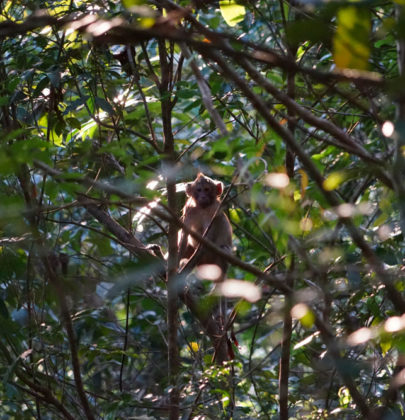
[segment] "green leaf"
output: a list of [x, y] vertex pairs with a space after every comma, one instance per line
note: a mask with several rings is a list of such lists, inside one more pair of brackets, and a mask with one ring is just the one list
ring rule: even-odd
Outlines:
[[232, 27], [239, 23], [239, 22], [243, 21], [246, 13], [245, 6], [237, 4], [234, 0], [222, 0], [219, 2], [220, 6], [220, 10], [223, 17], [227, 24]]
[[179, 98], [186, 99], [190, 99], [197, 96], [196, 91], [189, 89], [181, 89], [177, 91], [177, 95]]
[[71, 127], [80, 130], [81, 128], [81, 124], [79, 120], [71, 117], [72, 118], [66, 118], [66, 123]]
[[298, 45], [302, 42], [307, 41], [318, 42], [322, 42], [329, 39], [331, 33], [329, 24], [321, 19], [316, 19], [312, 18], [310, 19], [300, 20], [290, 23], [287, 27], [287, 38], [290, 44], [294, 45]]
[[52, 86], [58, 88], [60, 87], [61, 80], [61, 76], [60, 71], [56, 70], [53, 71], [48, 73], [49, 82], [50, 81]]
[[9, 319], [9, 313], [6, 305], [3, 299], [0, 299], [0, 316], [6, 319]]
[[44, 88], [48, 86], [49, 84], [49, 79], [47, 75], [43, 77], [42, 77], [35, 89], [33, 95], [36, 97], [38, 97]]
[[114, 114], [114, 110], [110, 104], [104, 99], [99, 97], [95, 97], [95, 102], [97, 106], [110, 115], [112, 115]]

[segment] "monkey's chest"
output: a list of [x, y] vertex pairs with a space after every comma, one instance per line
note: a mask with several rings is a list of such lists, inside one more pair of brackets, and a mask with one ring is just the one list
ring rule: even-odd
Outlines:
[[[202, 235], [203, 235], [210, 226], [212, 226], [212, 216], [203, 215], [202, 216], [198, 218], [194, 221], [193, 228], [196, 231]], [[198, 241], [192, 237], [190, 235], [189, 238], [189, 243], [194, 247], [198, 246]]]

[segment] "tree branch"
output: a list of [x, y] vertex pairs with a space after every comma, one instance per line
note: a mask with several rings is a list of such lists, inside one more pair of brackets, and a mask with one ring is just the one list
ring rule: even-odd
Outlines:
[[[97, 27], [96, 23], [109, 22], [94, 15], [85, 15], [71, 14], [60, 18], [38, 13], [31, 16], [21, 23], [6, 21], [0, 23], [0, 38], [14, 37], [50, 25], [58, 28], [66, 26], [87, 33], [98, 43], [107, 44], [118, 44], [127, 45], [131, 42], [135, 44], [152, 38], [172, 40], [179, 43], [185, 42], [192, 47], [205, 47], [211, 51], [221, 50], [230, 57], [237, 58], [244, 57], [251, 60], [264, 63], [273, 67], [277, 66], [286, 71], [294, 71], [298, 73], [304, 73], [321, 82], [328, 84], [332, 80], [353, 82], [384, 87], [385, 81], [379, 74], [348, 69], [323, 72], [300, 66], [290, 59], [269, 48], [235, 38], [231, 35], [215, 32], [206, 28], [190, 13], [190, 9], [183, 8], [168, 0], [155, 1], [171, 10], [175, 10], [181, 13], [180, 17], [186, 17], [198, 31], [190, 32], [175, 27], [168, 17], [156, 21], [155, 25], [150, 28], [137, 27], [133, 23], [127, 24], [124, 20], [116, 18], [110, 25], [111, 29], [100, 35], [95, 31]], [[201, 42], [201, 35], [205, 35], [211, 43]], [[233, 48], [231, 44], [237, 47]]]
[[190, 60], [190, 66], [196, 78], [199, 89], [201, 94], [202, 100], [207, 110], [219, 131], [223, 136], [228, 134], [225, 124], [223, 120], [214, 106], [212, 99], [212, 95], [208, 84], [201, 73], [196, 62], [194, 58], [191, 57], [191, 54], [188, 48], [185, 44], [179, 44], [185, 57]]

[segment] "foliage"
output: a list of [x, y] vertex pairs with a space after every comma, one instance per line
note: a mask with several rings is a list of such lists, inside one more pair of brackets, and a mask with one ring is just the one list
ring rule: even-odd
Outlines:
[[[109, 1], [67, 0], [32, 1], [4, 0], [0, 16], [0, 106], [1, 126], [0, 157], [0, 389], [1, 413], [3, 418], [168, 418], [177, 418], [175, 390], [179, 393], [180, 416], [185, 419], [358, 418], [403, 418], [405, 409], [402, 395], [405, 342], [404, 252], [405, 206], [404, 164], [405, 112], [405, 10], [401, 2], [333, 2], [201, 1], [137, 0]], [[231, 344], [237, 356], [223, 365], [213, 363], [213, 337], [206, 333], [201, 308], [183, 297], [184, 286], [173, 274], [175, 233], [184, 196], [184, 183], [194, 178], [199, 170], [226, 183], [225, 205], [234, 230], [234, 250], [228, 277], [259, 285], [260, 300], [229, 299], [236, 317], [232, 328], [240, 345]], [[210, 283], [197, 281], [206, 287], [197, 300], [210, 307], [215, 300]], [[177, 367], [172, 327], [177, 338], [180, 363]], [[243, 284], [235, 293], [244, 296]]]

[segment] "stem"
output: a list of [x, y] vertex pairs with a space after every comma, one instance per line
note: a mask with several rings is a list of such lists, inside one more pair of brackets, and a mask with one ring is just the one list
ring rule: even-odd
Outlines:
[[129, 318], [130, 296], [130, 289], [127, 290], [126, 303], [126, 314], [125, 331], [124, 342], [122, 359], [121, 360], [121, 365], [120, 369], [119, 384], [120, 392], [124, 391], [123, 390], [123, 374], [125, 362], [126, 358], [125, 353], [127, 349], [128, 344], [129, 324]]
[[[290, 368], [291, 338], [293, 327], [292, 326], [293, 324], [291, 315], [292, 299], [292, 295], [290, 294], [285, 296], [284, 315], [283, 324], [284, 322], [283, 331], [283, 335], [281, 345], [281, 350], [279, 374], [279, 396], [280, 420], [288, 420], [288, 384]], [[294, 284], [294, 280], [293, 273], [291, 273], [293, 267], [293, 263], [292, 261], [291, 269], [288, 277], [287, 278], [287, 283], [289, 287], [293, 288]]]
[[[177, 343], [179, 301], [177, 275], [177, 228], [174, 223], [170, 223], [168, 231], [168, 252], [167, 285], [167, 315], [168, 337], [168, 368], [169, 382], [171, 386], [169, 409], [169, 420], [177, 420], [180, 414], [179, 405], [179, 390], [177, 382], [180, 369], [180, 360], [178, 342]], [[161, 99], [162, 120], [163, 124], [164, 146], [165, 159], [163, 163], [168, 174], [166, 183], [167, 191], [168, 208], [175, 213], [177, 208], [176, 201], [176, 181], [173, 175], [173, 170], [176, 160], [174, 148], [174, 141], [172, 129], [171, 116], [172, 107], [170, 85], [173, 60], [168, 59], [165, 41], [159, 41], [159, 52], [162, 78], [159, 87]]]

